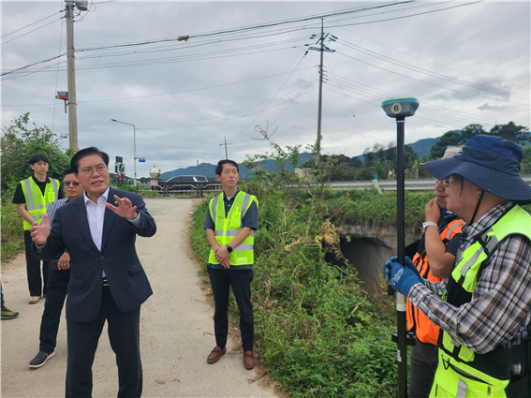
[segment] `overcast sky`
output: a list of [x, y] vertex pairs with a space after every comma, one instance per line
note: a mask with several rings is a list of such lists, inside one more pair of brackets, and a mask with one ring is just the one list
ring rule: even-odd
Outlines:
[[[406, 120], [406, 143], [437, 136], [475, 122], [487, 129], [510, 121], [530, 127], [530, 2], [506, 2], [376, 2], [131, 2], [102, 0], [89, 3], [89, 12], [76, 11], [75, 35], [79, 147], [96, 146], [110, 154], [112, 166], [116, 155], [123, 156], [129, 177], [133, 171], [133, 127], [112, 122], [111, 118], [136, 125], [137, 157], [145, 157], [146, 163], [137, 163], [137, 177], [147, 176], [153, 165], [167, 171], [204, 162], [215, 163], [225, 156], [224, 137], [230, 158], [240, 162], [250, 155], [269, 151], [269, 146], [254, 129], [257, 124], [274, 132], [272, 140], [282, 146], [315, 143], [317, 129], [319, 51], [306, 51], [305, 43], [317, 47], [311, 36], [320, 33], [320, 19], [301, 19], [345, 11], [357, 11], [324, 18], [325, 46], [337, 51], [324, 53], [325, 80], [323, 87], [322, 136], [323, 153], [355, 156], [377, 143], [385, 144], [396, 141], [396, 125], [381, 109], [382, 100], [408, 94], [421, 102], [416, 115]], [[38, 126], [46, 125], [56, 133], [68, 133], [68, 121], [63, 102], [54, 98], [57, 91], [67, 91], [66, 56], [44, 63], [39, 62], [66, 53], [66, 31], [63, 1], [33, 2], [1, 2], [2, 45], [1, 56], [2, 73], [36, 63], [33, 67], [2, 76], [2, 128], [27, 111]], [[190, 35], [188, 42], [174, 40], [181, 35]], [[153, 41], [157, 43], [134, 46], [130, 45]]]

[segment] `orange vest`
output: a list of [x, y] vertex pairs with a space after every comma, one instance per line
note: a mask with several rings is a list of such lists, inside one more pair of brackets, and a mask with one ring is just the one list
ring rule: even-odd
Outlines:
[[[439, 327], [434, 324], [420, 311], [414, 306], [411, 303], [408, 298], [406, 315], [407, 319], [407, 327], [409, 331], [414, 330], [419, 341], [430, 344], [437, 345], [437, 341], [439, 332]], [[430, 269], [427, 256], [425, 249], [423, 253], [416, 253], [412, 261], [416, 266], [423, 278], [433, 282], [439, 282], [441, 279], [433, 275]], [[465, 221], [460, 218], [457, 218], [449, 223], [440, 233], [441, 240], [446, 244], [457, 234], [461, 233], [461, 229], [465, 225]]]

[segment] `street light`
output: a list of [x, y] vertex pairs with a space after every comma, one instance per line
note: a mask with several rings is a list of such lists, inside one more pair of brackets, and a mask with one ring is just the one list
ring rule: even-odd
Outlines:
[[136, 159], [137, 161], [136, 152], [136, 126], [133, 124], [128, 123], [115, 120], [116, 119], [111, 119], [111, 121], [118, 123], [132, 126], [134, 129], [134, 174], [134, 186], [136, 190], [137, 185], [136, 180]]
[[[410, 97], [396, 97], [383, 102], [382, 107], [388, 116], [396, 119], [397, 127], [397, 242], [398, 262], [405, 267], [405, 211], [404, 207], [405, 175], [404, 165], [405, 157], [404, 131], [405, 125], [405, 117], [413, 116], [419, 105], [418, 99]], [[406, 297], [397, 292], [396, 294], [397, 316], [397, 350], [398, 372], [398, 397], [403, 398], [407, 397], [407, 362], [406, 327]]]

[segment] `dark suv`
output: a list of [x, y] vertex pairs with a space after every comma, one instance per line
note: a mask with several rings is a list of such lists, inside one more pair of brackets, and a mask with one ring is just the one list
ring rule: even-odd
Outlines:
[[182, 175], [180, 176], [176, 176], [164, 181], [159, 182], [162, 191], [178, 191], [200, 189], [201, 187], [205, 189], [208, 182], [207, 178], [205, 176], [195, 175]]

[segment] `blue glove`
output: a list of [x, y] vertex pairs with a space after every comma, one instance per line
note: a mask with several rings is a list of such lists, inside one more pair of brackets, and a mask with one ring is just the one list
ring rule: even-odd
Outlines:
[[390, 281], [392, 287], [397, 291], [406, 296], [408, 296], [410, 291], [413, 286], [419, 283], [423, 283], [422, 280], [418, 274], [418, 271], [414, 272], [410, 267], [406, 266], [405, 267], [398, 263], [395, 258], [393, 258], [385, 263], [386, 275], [387, 280]]
[[[421, 279], [423, 279], [422, 278], [417, 267], [414, 264], [411, 259], [407, 256], [405, 256], [405, 265], [413, 271], [414, 271], [417, 276]], [[399, 257], [395, 256], [391, 258], [390, 261], [395, 262], [397, 262], [398, 258]]]

